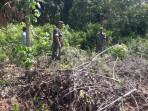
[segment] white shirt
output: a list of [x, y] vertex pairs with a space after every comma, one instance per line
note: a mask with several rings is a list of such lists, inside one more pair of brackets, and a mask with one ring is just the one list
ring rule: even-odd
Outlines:
[[26, 46], [26, 32], [22, 32], [21, 34], [22, 38], [22, 45], [25, 46]]

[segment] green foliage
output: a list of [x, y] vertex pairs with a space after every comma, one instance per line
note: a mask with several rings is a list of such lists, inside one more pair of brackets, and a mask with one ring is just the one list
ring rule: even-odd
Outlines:
[[60, 14], [62, 10], [63, 6], [63, 2], [62, 1], [64, 0], [44, 0], [46, 3], [39, 2], [41, 3], [41, 7], [42, 7], [40, 11], [41, 11], [42, 14], [41, 15], [39, 19], [37, 20], [39, 20], [39, 24], [43, 25], [43, 24], [51, 22], [49, 23], [56, 23], [59, 19], [60, 21]]
[[19, 111], [18, 107], [18, 103], [14, 102], [13, 105], [14, 106], [13, 111]]
[[86, 0], [80, 0], [76, 1], [70, 11], [69, 18], [69, 24], [70, 24], [72, 28], [79, 30], [81, 30], [86, 22], [89, 22], [87, 21], [86, 12], [87, 14], [88, 1]]
[[4, 62], [8, 60], [8, 56], [4, 53], [3, 54], [3, 50], [0, 46], [0, 62]]
[[8, 60], [8, 56], [5, 54], [1, 54], [0, 57], [0, 62], [6, 62]]
[[68, 21], [69, 12], [72, 7], [74, 0], [63, 0], [64, 4], [63, 2], [64, 5], [61, 11], [61, 20], [63, 20], [66, 25], [68, 23], [67, 19]]
[[37, 102], [38, 106], [39, 107], [35, 110], [37, 111], [41, 111], [44, 105], [42, 99], [41, 101], [40, 97], [36, 97], [35, 100]]
[[42, 8], [41, 7], [40, 3], [34, 0], [30, 0], [30, 2], [27, 2], [21, 1], [17, 4], [20, 9], [21, 7], [21, 10], [26, 11], [26, 12], [30, 10], [33, 10], [31, 11], [33, 12], [28, 15], [26, 15], [26, 17], [30, 17], [34, 22], [37, 22], [37, 18], [40, 17], [41, 13], [41, 12], [38, 10]]
[[84, 40], [85, 42], [86, 38], [86, 33], [84, 32], [74, 32], [74, 31], [68, 35], [71, 35], [67, 37], [69, 38], [66, 39], [68, 39], [67, 43], [68, 41], [69, 45], [77, 48], [82, 48], [82, 46], [81, 46]]
[[[148, 5], [146, 1], [146, 0], [141, 1], [139, 0], [134, 0], [134, 2], [130, 0], [124, 0], [124, 2], [121, 0], [43, 0], [47, 3], [38, 2], [34, 0], [31, 0], [30, 3], [18, 2], [18, 6], [21, 10], [25, 11], [28, 9], [32, 10], [31, 15], [27, 15], [29, 16], [34, 20], [32, 21], [37, 21], [37, 17], [41, 16], [38, 18], [39, 22], [35, 24], [40, 24], [42, 25], [48, 23], [50, 23], [55, 24], [58, 20], [62, 20], [72, 28], [77, 30], [78, 31], [86, 31], [86, 24], [93, 23], [91, 24], [95, 24], [97, 23], [102, 24], [105, 29], [110, 30], [112, 31], [113, 35], [112, 37], [114, 44], [119, 43], [119, 42], [122, 38], [126, 38], [130, 36], [134, 36], [132, 35], [134, 34], [136, 38], [139, 34], [142, 37], [146, 36], [148, 25]], [[87, 41], [83, 41], [83, 45], [85, 42]], [[43, 14], [40, 16], [41, 12]], [[91, 33], [91, 30], [88, 32]]]
[[144, 39], [140, 37], [139, 37], [135, 39], [131, 39], [129, 43], [128, 42], [129, 52], [131, 54], [136, 54], [138, 56], [142, 57], [146, 57], [147, 59], [148, 55], [148, 40], [146, 39]]
[[33, 57], [34, 51], [29, 47], [23, 46], [25, 47], [21, 46], [18, 46], [15, 50], [13, 54], [14, 54], [15, 57], [14, 60], [15, 61], [20, 65], [23, 67], [27, 68], [25, 69], [30, 69], [32, 67], [33, 63]]
[[46, 52], [51, 53], [52, 47], [53, 35], [53, 31], [55, 28], [55, 26], [49, 24], [45, 24], [45, 25], [41, 27], [41, 26], [36, 27], [32, 27], [32, 31], [31, 29], [33, 40], [33, 46], [32, 46], [35, 52], [36, 52], [35, 56], [37, 57], [42, 55], [46, 53]]
[[[136, 0], [133, 2], [129, 0], [125, 0], [123, 3], [122, 0], [104, 0], [100, 1], [94, 0], [89, 1], [83, 0], [76, 0], [73, 5], [69, 12], [69, 21], [70, 27], [74, 28], [74, 29], [83, 31], [87, 28], [85, 25], [85, 24], [92, 23], [94, 24], [98, 22], [104, 26], [107, 30], [111, 30], [113, 34], [112, 38], [111, 38], [113, 43], [119, 43], [120, 40], [129, 36], [133, 36], [133, 34], [142, 36], [146, 36], [146, 32], [148, 25], [147, 18], [148, 20], [148, 5], [146, 4], [141, 4], [139, 0]], [[91, 35], [91, 30], [89, 32]], [[83, 3], [83, 7], [82, 5]]]
[[[69, 25], [66, 25], [62, 30], [63, 34], [63, 38], [64, 46], [68, 48], [67, 50], [70, 52], [71, 52], [74, 50], [70, 48], [73, 47], [77, 48], [76, 49], [76, 53], [73, 53], [69, 55], [68, 52], [65, 53], [69, 59], [74, 57], [75, 55], [81, 58], [79, 55], [79, 53], [80, 53], [78, 49], [90, 50], [92, 53], [95, 48], [94, 43], [97, 32], [99, 31], [100, 25], [101, 24], [97, 23], [95, 24], [86, 24], [83, 29], [85, 30], [83, 31], [76, 31], [70, 28]], [[1, 27], [0, 30], [1, 31], [0, 38], [1, 36], [0, 43], [0, 47], [1, 61], [9, 60], [11, 60], [13, 59], [13, 55], [14, 49], [20, 45], [21, 43], [21, 39], [22, 27], [26, 25], [23, 22], [19, 24], [9, 24], [7, 30]], [[52, 48], [53, 32], [54, 28], [55, 30], [55, 26], [50, 24], [46, 24], [43, 26], [36, 26], [36, 27], [31, 25], [32, 47], [35, 53], [34, 54], [35, 57], [39, 58], [44, 55], [51, 55]], [[147, 45], [147, 40], [145, 39], [131, 39], [133, 38], [129, 36], [128, 38], [120, 39], [120, 43], [124, 43], [128, 44], [128, 48], [130, 53], [134, 53], [138, 55], [145, 55], [142, 57], [146, 57], [148, 52]], [[105, 27], [103, 31], [107, 36], [107, 40], [106, 45], [107, 47], [112, 45], [113, 43], [112, 31], [107, 31]]]
[[118, 56], [121, 60], [122, 59], [127, 56], [127, 53], [128, 49], [126, 45], [124, 44], [120, 44], [122, 45], [117, 45], [111, 49], [111, 53], [113, 57], [117, 58]]
[[98, 24], [88, 24], [84, 27], [86, 27], [86, 44], [85, 45], [86, 49], [94, 49], [95, 47], [96, 34], [98, 33], [101, 26], [101, 25], [97, 23]]
[[[48, 33], [41, 33], [40, 32], [41, 36], [39, 34], [39, 37], [33, 40], [36, 40], [37, 45], [36, 43], [35, 46], [34, 46], [37, 54], [35, 55], [40, 55], [49, 48], [49, 40], [47, 36], [48, 36]], [[50, 49], [51, 49], [51, 48], [50, 47]]]
[[1, 28], [0, 29], [1, 33], [0, 36], [1, 40], [0, 38], [0, 43], [3, 47], [5, 44], [6, 47], [10, 45], [11, 45], [11, 46], [15, 44], [16, 45], [18, 45], [19, 44], [21, 40], [20, 35], [20, 31], [23, 29], [20, 29], [20, 25], [19, 24], [15, 25], [13, 24], [9, 24], [7, 27], [7, 29]]
[[[95, 49], [95, 42], [97, 33], [101, 30], [100, 29], [101, 25], [98, 23], [93, 24], [89, 23], [91, 24], [86, 24], [85, 28], [86, 34], [86, 41], [84, 38], [83, 41], [85, 40], [85, 44], [82, 44], [81, 47], [83, 49], [88, 49], [92, 50]], [[111, 45], [112, 39], [111, 34], [112, 36], [112, 32], [110, 31], [108, 31], [104, 28], [103, 32], [106, 33], [107, 39], [106, 37], [107, 41], [106, 45]]]
[[[9, 86], [10, 85], [10, 81], [6, 80], [1, 80], [0, 83], [1, 86], [4, 87]], [[2, 73], [4, 74], [0, 74], [0, 77], [4, 76], [6, 74]]]
[[68, 46], [70, 47], [63, 47], [62, 52], [63, 58], [68, 59], [65, 61], [70, 61], [68, 62], [72, 61], [77, 62], [79, 59], [79, 62], [85, 60], [86, 59], [84, 55], [86, 55], [86, 51], [76, 48], [72, 47]]
[[2, 53], [0, 50], [0, 55], [7, 55], [4, 57], [8, 56], [9, 59], [12, 59], [12, 53], [14, 48], [21, 44], [21, 32], [22, 28], [19, 28], [24, 25], [20, 24], [22, 25], [18, 24], [14, 25], [16, 24], [10, 24], [6, 27], [8, 28], [6, 29], [2, 27], [0, 29], [1, 32], [0, 37], [1, 38], [0, 41], [0, 48], [2, 49]]
[[84, 92], [85, 94], [84, 90], [80, 90], [80, 97], [83, 98], [84, 98]]

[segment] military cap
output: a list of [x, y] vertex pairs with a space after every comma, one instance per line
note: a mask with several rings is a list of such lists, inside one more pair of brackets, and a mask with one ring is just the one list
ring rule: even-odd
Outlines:
[[100, 27], [100, 30], [103, 30], [103, 27]]
[[64, 24], [63, 21], [59, 21], [58, 20], [57, 25], [60, 24]]

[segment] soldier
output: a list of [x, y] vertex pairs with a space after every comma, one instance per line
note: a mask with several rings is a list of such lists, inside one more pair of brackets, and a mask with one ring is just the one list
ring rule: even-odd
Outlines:
[[22, 39], [22, 46], [26, 46], [26, 27], [23, 27], [23, 32], [21, 33]]
[[103, 33], [103, 27], [101, 27], [100, 30], [101, 31], [97, 33], [95, 43], [96, 48], [96, 52], [102, 51], [102, 50], [104, 47], [106, 40], [106, 35], [107, 34]]
[[52, 49], [53, 47], [52, 54], [52, 59], [60, 60], [62, 45], [63, 47], [63, 38], [61, 29], [62, 29], [64, 24], [63, 23], [62, 21], [58, 21], [56, 25], [56, 29], [54, 31], [53, 36], [53, 40]]

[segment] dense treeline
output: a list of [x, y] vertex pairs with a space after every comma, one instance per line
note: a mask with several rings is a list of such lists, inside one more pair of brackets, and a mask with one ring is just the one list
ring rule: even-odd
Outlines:
[[[146, 0], [95, 0], [44, 0], [44, 2], [40, 2], [42, 8], [40, 9], [41, 15], [38, 19], [37, 23], [34, 24], [38, 25], [42, 25], [48, 23], [54, 24], [58, 20], [63, 20], [65, 24], [69, 24], [71, 28], [72, 28], [78, 31], [86, 31], [87, 25], [90, 23], [94, 24], [97, 23], [101, 24], [103, 26], [108, 30], [113, 31], [113, 36], [117, 39], [114, 39], [117, 43], [120, 38], [121, 37], [125, 37], [132, 36], [134, 37], [138, 35], [145, 37], [148, 27], [148, 4]], [[0, 6], [1, 8], [4, 3], [11, 0], [4, 0], [0, 2]]]
[[41, 12], [42, 14], [40, 18], [39, 17], [40, 24], [44, 24], [48, 22], [53, 23], [53, 24], [58, 20], [62, 20], [67, 24], [69, 24], [71, 28], [78, 30], [83, 30], [84, 32], [88, 23], [94, 23], [92, 24], [98, 23], [102, 24], [107, 30], [109, 30], [113, 31], [114, 36], [118, 37], [124, 37], [138, 35], [142, 36], [146, 36], [146, 31], [148, 27], [148, 21], [147, 23], [148, 17], [148, 5], [146, 1], [146, 0], [95, 0], [49, 0], [45, 0], [46, 3], [42, 3], [42, 8]]

